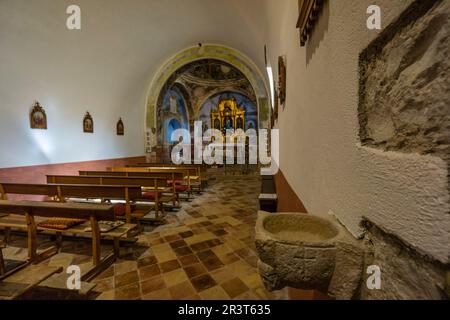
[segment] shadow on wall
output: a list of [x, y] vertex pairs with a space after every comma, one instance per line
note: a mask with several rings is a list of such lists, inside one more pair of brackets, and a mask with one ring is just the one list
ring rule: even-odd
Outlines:
[[329, 25], [330, 12], [329, 1], [325, 1], [317, 22], [311, 35], [311, 36], [306, 44], [306, 63], [308, 66], [314, 54], [320, 45], [325, 36], [328, 31]]

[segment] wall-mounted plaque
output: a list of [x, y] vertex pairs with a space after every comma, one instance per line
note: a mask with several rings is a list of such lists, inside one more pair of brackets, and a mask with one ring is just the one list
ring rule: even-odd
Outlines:
[[87, 112], [83, 120], [83, 132], [88, 133], [94, 133], [94, 123], [91, 115]]
[[116, 127], [117, 131], [117, 135], [122, 136], [124, 135], [124, 125], [122, 119], [120, 118], [118, 122]]
[[30, 113], [30, 125], [31, 129], [39, 129], [46, 130], [47, 128], [47, 119], [45, 111], [39, 103], [40, 102], [36, 102], [32, 109]]

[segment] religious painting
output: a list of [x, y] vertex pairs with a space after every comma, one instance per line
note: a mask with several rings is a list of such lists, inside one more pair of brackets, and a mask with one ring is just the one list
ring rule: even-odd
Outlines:
[[124, 125], [122, 119], [120, 118], [117, 124], [117, 135], [119, 136], [123, 136], [124, 134]]
[[83, 132], [86, 133], [94, 133], [94, 126], [93, 119], [89, 113], [90, 112], [87, 112], [83, 120]]
[[236, 130], [240, 128], [244, 130], [244, 124], [246, 120], [246, 111], [238, 106], [237, 99], [231, 98], [220, 101], [215, 111], [211, 111], [211, 121], [214, 125], [214, 128], [219, 130], [225, 135], [227, 130]]
[[278, 89], [279, 101], [283, 108], [284, 109], [286, 98], [286, 85], [287, 85], [286, 81], [287, 77], [286, 72], [286, 65], [285, 58], [281, 56], [279, 58], [278, 67], [279, 81], [278, 85]]
[[47, 128], [47, 119], [45, 111], [39, 103], [37, 101], [30, 113], [30, 125], [31, 129], [37, 129], [46, 130]]

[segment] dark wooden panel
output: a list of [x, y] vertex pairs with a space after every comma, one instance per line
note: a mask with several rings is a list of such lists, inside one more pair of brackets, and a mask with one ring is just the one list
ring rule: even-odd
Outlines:
[[126, 188], [128, 191], [128, 195], [130, 200], [142, 198], [141, 191], [141, 186], [120, 186], [80, 185], [60, 185], [61, 190], [63, 197], [84, 198], [96, 198], [119, 199], [125, 199]]
[[5, 184], [0, 184], [5, 194], [33, 195], [46, 196], [52, 197], [58, 195], [58, 191], [56, 186], [47, 185], [43, 184], [23, 184], [3, 183]]
[[0, 200], [0, 211], [3, 212], [13, 213], [23, 215], [29, 213], [34, 216], [47, 217], [60, 217], [65, 218], [88, 219], [91, 215], [96, 217], [99, 220], [114, 220], [114, 207], [110, 205], [90, 204], [65, 203], [22, 201], [12, 201]]

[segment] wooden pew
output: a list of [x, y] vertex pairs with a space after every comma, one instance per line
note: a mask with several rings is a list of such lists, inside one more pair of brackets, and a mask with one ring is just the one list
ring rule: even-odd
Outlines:
[[[92, 261], [93, 269], [82, 277], [83, 281], [88, 278], [92, 278], [93, 274], [97, 274], [107, 265], [111, 264], [118, 257], [119, 251], [119, 240], [129, 232], [129, 228], [118, 228], [102, 235], [108, 236], [113, 238], [114, 248], [113, 252], [102, 259], [100, 242], [102, 237], [99, 225], [99, 221], [115, 221], [114, 206], [109, 205], [97, 204], [64, 203], [50, 202], [22, 201], [16, 201], [0, 200], [0, 212], [16, 215], [25, 216], [28, 236], [28, 251], [29, 261], [33, 263], [40, 261], [41, 255], [38, 252], [37, 234], [41, 231], [54, 231], [55, 230], [37, 226], [36, 218], [57, 218], [78, 219], [87, 220], [86, 224], [90, 227], [90, 231], [84, 231], [87, 226], [80, 226], [61, 231], [56, 231], [65, 234], [69, 233], [78, 234], [90, 234], [92, 241]], [[6, 218], [0, 218], [0, 224], [2, 219]]]
[[155, 205], [155, 211], [156, 219], [159, 220], [159, 213], [160, 211], [163, 217], [165, 215], [164, 204], [172, 202], [174, 207], [179, 206], [179, 200], [176, 191], [175, 185], [169, 185], [166, 178], [154, 177], [124, 177], [102, 176], [75, 176], [53, 175], [47, 175], [47, 184], [60, 184], [83, 185], [98, 185], [121, 186], [141, 186], [144, 192], [139, 200], [154, 201]]
[[92, 199], [124, 200], [126, 203], [126, 213], [127, 223], [131, 223], [133, 216], [131, 209], [131, 202], [141, 199], [142, 195], [140, 186], [120, 186], [116, 185], [112, 186], [101, 185], [79, 185], [55, 184], [51, 185], [41, 184], [27, 184], [5, 183], [0, 183], [0, 198], [6, 200], [8, 194], [15, 195], [34, 195], [45, 196], [59, 202], [65, 202], [68, 198]]
[[[124, 171], [79, 171], [80, 176], [83, 176], [122, 177], [152, 178], [154, 177], [159, 178], [163, 178], [167, 180], [171, 186], [177, 181], [183, 183], [185, 179], [186, 172], [184, 171], [177, 172], [171, 171], [163, 171], [158, 173], [140, 170], [126, 170]], [[188, 183], [185, 181], [185, 185], [177, 183], [175, 183], [175, 190], [177, 195], [185, 192], [189, 194], [189, 190]], [[181, 199], [178, 195], [177, 198], [177, 199]]]
[[[140, 168], [159, 169], [157, 168], [166, 169], [179, 169], [190, 170], [191, 183], [196, 182], [200, 182], [199, 191], [208, 185], [207, 170], [210, 166], [202, 164], [203, 165], [189, 164], [182, 164], [178, 165], [172, 164], [165, 164], [143, 163], [137, 163], [139, 164], [128, 165], [125, 167], [130, 168]], [[194, 189], [197, 186], [193, 185]]]
[[177, 182], [182, 184], [186, 186], [186, 191], [190, 197], [194, 188], [201, 192], [201, 182], [199, 182], [199, 177], [195, 174], [197, 174], [197, 169], [168, 168], [133, 168], [121, 167], [123, 168], [117, 167], [119, 168], [107, 168], [107, 171], [116, 172], [141, 173], [152, 173], [157, 175], [174, 173], [175, 174], [183, 174], [183, 181]]

